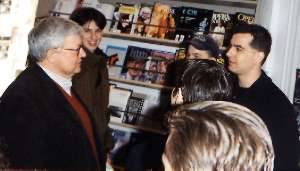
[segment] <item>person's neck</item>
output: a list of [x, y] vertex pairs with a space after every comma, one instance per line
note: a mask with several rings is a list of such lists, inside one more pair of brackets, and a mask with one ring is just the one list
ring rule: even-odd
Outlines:
[[247, 88], [251, 87], [251, 86], [260, 76], [262, 72], [260, 68], [258, 69], [254, 69], [249, 72], [245, 74], [238, 75], [239, 82], [239, 86], [243, 88]]
[[62, 76], [58, 74], [52, 70], [48, 68], [44, 65], [42, 63], [38, 63], [38, 64], [50, 78], [64, 90], [68, 94], [71, 96], [71, 89], [72, 83], [71, 78], [67, 78]]

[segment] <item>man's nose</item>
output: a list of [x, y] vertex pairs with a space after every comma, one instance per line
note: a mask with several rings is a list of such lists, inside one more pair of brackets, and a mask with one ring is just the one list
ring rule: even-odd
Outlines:
[[96, 31], [91, 31], [91, 38], [93, 39], [97, 39], [99, 35]]
[[232, 54], [232, 48], [229, 48], [226, 53], [226, 56], [229, 58]]

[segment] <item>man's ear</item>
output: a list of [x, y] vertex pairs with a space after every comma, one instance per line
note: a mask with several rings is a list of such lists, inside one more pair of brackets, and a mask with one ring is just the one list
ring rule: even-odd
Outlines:
[[257, 52], [256, 57], [256, 62], [262, 64], [263, 61], [265, 57], [265, 53], [263, 52]]
[[47, 51], [45, 59], [49, 61], [51, 64], [54, 60], [54, 58], [57, 53], [57, 49], [51, 49], [47, 50]]

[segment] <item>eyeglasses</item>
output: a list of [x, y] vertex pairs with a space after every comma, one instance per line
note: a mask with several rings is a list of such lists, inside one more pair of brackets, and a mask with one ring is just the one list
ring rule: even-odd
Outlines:
[[79, 47], [75, 49], [69, 48], [63, 48], [63, 50], [66, 50], [73, 51], [77, 52], [77, 55], [79, 55], [80, 50], [83, 49], [83, 45], [80, 45]]

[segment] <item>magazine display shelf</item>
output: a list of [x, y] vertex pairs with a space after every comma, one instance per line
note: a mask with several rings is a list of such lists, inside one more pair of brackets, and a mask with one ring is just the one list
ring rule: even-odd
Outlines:
[[[109, 38], [120, 39], [134, 41], [142, 42], [146, 43], [162, 45], [176, 47], [180, 47], [181, 42], [180, 41], [164, 39], [154, 38], [140, 36], [134, 35], [125, 34], [119, 33], [115, 33], [106, 31], [106, 32], [103, 33], [103, 37]], [[219, 48], [221, 49], [220, 50], [224, 51], [228, 48], [224, 46]], [[114, 79], [116, 78], [111, 78]]]
[[179, 46], [181, 42], [173, 40], [163, 39], [156, 38], [146, 37], [141, 36], [133, 35], [118, 33], [108, 32], [104, 32], [103, 37], [114, 38], [119, 39], [123, 39], [127, 40], [136, 41], [147, 43], [154, 44], [164, 45], [168, 46], [179, 47]]
[[[209, 4], [214, 5], [218, 5], [234, 7], [239, 7], [255, 9], [257, 7], [258, 1], [259, 0], [185, 0], [185, 2], [198, 3]], [[180, 2], [180, 0], [172, 0], [170, 1], [175, 1]]]
[[[159, 38], [147, 37], [138, 35], [122, 33], [109, 31], [105, 31], [102, 36], [111, 40], [116, 40], [116, 42], [119, 40], [124, 40], [130, 42], [138, 42], [152, 44], [157, 45], [168, 46], [178, 48], [180, 48], [182, 42], [177, 40], [163, 39]], [[181, 6], [180, 1], [186, 4], [190, 3], [192, 7], [195, 7], [191, 4], [207, 4], [215, 6], [216, 11], [218, 12], [218, 6], [224, 6], [240, 8], [257, 9], [258, 0], [189, 0], [185, 1], [177, 0], [170, 0], [168, 1], [166, 0], [161, 3], [169, 3], [175, 6]], [[135, 86], [143, 87], [151, 89], [154, 89], [171, 92], [173, 87], [163, 85], [144, 82], [140, 81], [130, 80], [122, 78], [114, 77], [110, 76], [109, 79], [111, 82], [115, 82], [127, 84]], [[150, 128], [136, 124], [121, 123], [111, 122], [110, 125], [117, 125], [124, 128], [131, 128], [137, 130], [158, 133], [160, 133], [156, 131], [160, 128]], [[116, 0], [109, 1], [103, 0], [102, 3], [110, 3], [121, 2]], [[228, 48], [224, 46], [220, 48], [223, 52]], [[125, 3], [134, 3], [135, 0], [129, 0]], [[208, 33], [214, 33], [210, 29]], [[133, 25], [138, 23], [132, 22]], [[217, 32], [215, 34], [223, 34]], [[164, 47], [159, 50], [164, 50]], [[224, 11], [221, 8], [220, 11]], [[113, 21], [110, 18], [109, 21]], [[154, 48], [152, 48], [158, 50], [160, 49]], [[176, 29], [181, 29], [180, 27]]]
[[128, 84], [135, 85], [139, 86], [152, 88], [156, 89], [171, 90], [175, 87], [172, 87], [164, 85], [149, 83], [144, 82], [140, 81], [130, 80], [114, 77], [110, 77], [109, 79], [110, 81], [114, 81]]
[[[175, 7], [184, 6], [188, 6], [198, 8], [203, 8], [199, 5], [208, 5], [207, 7], [203, 7], [204, 9], [213, 10], [220, 12], [233, 13], [240, 10], [235, 10], [240, 8], [243, 13], [242, 8], [254, 10], [255, 15], [255, 11], [259, 4], [259, 0], [184, 0], [186, 1], [180, 0], [162, 0], [161, 2], [169, 5]], [[161, 49], [156, 47], [155, 50], [160, 50], [164, 51], [165, 46], [180, 48], [181, 42], [177, 40], [163, 39], [157, 38], [147, 37], [136, 35], [105, 31], [102, 37], [111, 38], [117, 40], [124, 40], [130, 42], [138, 42], [151, 44], [156, 45], [162, 45]], [[148, 88], [150, 92], [152, 88], [154, 91], [159, 90], [166, 91], [170, 92], [173, 88], [173, 87], [157, 84], [150, 83], [139, 81], [123, 79], [124, 78], [110, 77], [109, 80], [113, 82], [117, 82], [146, 88]], [[53, 9], [52, 10], [48, 10], [48, 14], [53, 15], [61, 15], [67, 17], [71, 12], [63, 12], [63, 10], [60, 12]], [[133, 4], [140, 3], [145, 3], [154, 4], [156, 0], [147, 1], [143, 0], [142, 1], [134, 0], [127, 0], [123, 3]], [[113, 4], [117, 2], [123, 2], [119, 0], [102, 0], [97, 2]], [[221, 50], [225, 50], [227, 48], [222, 46]], [[108, 19], [107, 18], [108, 22], [112, 22], [112, 19]], [[132, 24], [137, 24], [137, 22], [132, 22]], [[209, 33], [215, 33], [210, 30]], [[233, 7], [231, 9], [226, 7]], [[179, 29], [184, 29], [184, 28], [176, 28]], [[186, 30], [190, 28], [185, 28]], [[151, 25], [151, 22], [148, 24]]]
[[109, 125], [113, 127], [116, 126], [114, 127], [119, 127], [126, 128], [130, 131], [132, 130], [143, 131], [155, 133], [163, 135], [167, 134], [165, 133], [167, 132], [161, 129], [156, 128], [152, 128], [144, 126], [138, 125], [134, 125], [125, 123], [121, 123], [112, 121], [110, 121]]

